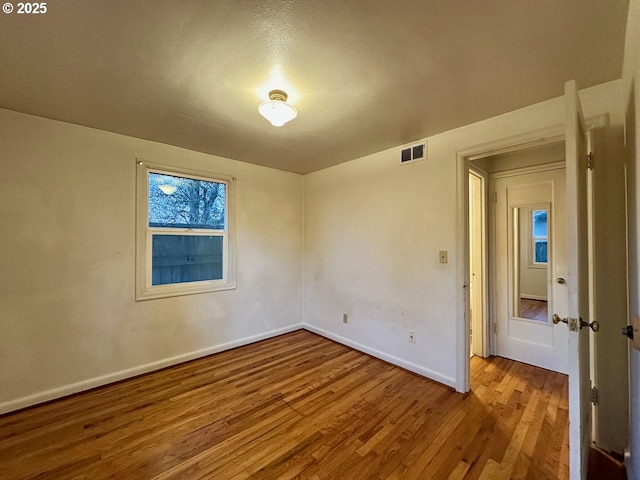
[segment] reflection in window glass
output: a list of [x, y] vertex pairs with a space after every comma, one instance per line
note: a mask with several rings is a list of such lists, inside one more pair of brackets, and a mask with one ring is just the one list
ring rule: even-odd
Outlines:
[[532, 222], [533, 258], [533, 263], [547, 263], [548, 259], [548, 233], [547, 210], [532, 210]]
[[225, 228], [226, 185], [222, 183], [150, 172], [148, 178], [148, 203], [149, 227], [209, 229], [221, 230]]

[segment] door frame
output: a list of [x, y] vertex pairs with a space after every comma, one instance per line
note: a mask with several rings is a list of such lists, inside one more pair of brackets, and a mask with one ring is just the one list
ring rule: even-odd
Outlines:
[[[457, 365], [456, 372], [456, 390], [465, 394], [470, 390], [469, 321], [470, 300], [468, 290], [470, 277], [469, 260], [469, 179], [470, 161], [488, 156], [517, 151], [564, 141], [565, 137], [565, 126], [562, 124], [524, 133], [519, 135], [503, 138], [472, 146], [466, 147], [456, 151], [457, 200], [457, 251], [462, 253], [461, 261], [456, 263], [456, 284], [459, 285], [456, 304], [458, 313], [457, 317], [456, 334], [457, 341], [456, 350]], [[491, 335], [488, 331], [484, 341], [492, 350], [494, 342], [489, 342]]]

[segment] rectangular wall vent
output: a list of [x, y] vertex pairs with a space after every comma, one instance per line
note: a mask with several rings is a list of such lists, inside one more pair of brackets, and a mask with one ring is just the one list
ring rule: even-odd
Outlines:
[[416, 145], [405, 148], [401, 150], [401, 164], [402, 164], [416, 160], [426, 159], [426, 144], [422, 144]]

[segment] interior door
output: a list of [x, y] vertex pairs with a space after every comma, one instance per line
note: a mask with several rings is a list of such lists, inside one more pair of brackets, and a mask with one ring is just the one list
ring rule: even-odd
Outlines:
[[496, 193], [495, 216], [496, 314], [497, 329], [496, 336], [496, 355], [566, 374], [568, 370], [567, 357], [567, 328], [552, 324], [551, 313], [566, 310], [567, 297], [565, 284], [557, 283], [555, 279], [564, 277], [566, 269], [566, 229], [565, 174], [563, 165], [552, 164], [538, 167], [538, 171], [516, 170], [493, 175], [493, 189]]
[[484, 199], [485, 195], [484, 184], [484, 178], [473, 171], [469, 171], [469, 239], [470, 279], [469, 284], [470, 306], [470, 337], [471, 354], [486, 357], [485, 342], [486, 332], [484, 328], [485, 320], [485, 283], [484, 279], [485, 275], [484, 259], [485, 237]]
[[[587, 146], [588, 138], [577, 89], [576, 82], [572, 80], [565, 84], [566, 120], [566, 179], [567, 223], [567, 264], [566, 283], [568, 294], [567, 312], [556, 312], [571, 323], [571, 318], [588, 322], [590, 317], [588, 291], [589, 268], [588, 247], [588, 231]], [[589, 329], [580, 327], [568, 333], [569, 408], [570, 479], [575, 480], [586, 478], [591, 430]]]

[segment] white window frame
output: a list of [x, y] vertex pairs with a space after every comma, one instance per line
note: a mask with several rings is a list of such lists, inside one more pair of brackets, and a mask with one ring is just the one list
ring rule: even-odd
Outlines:
[[[528, 209], [528, 215], [529, 251], [529, 267], [534, 268], [547, 268], [549, 264], [550, 240], [550, 208], [546, 205], [540, 205]], [[534, 236], [533, 227], [533, 215], [535, 211], [539, 211], [542, 210], [546, 210], [547, 214], [547, 236]], [[546, 240], [547, 244], [547, 262], [537, 262], [535, 257], [536, 251], [536, 240]]]
[[[235, 225], [235, 177], [168, 165], [136, 159], [136, 301], [235, 289], [236, 285], [236, 248]], [[149, 227], [148, 209], [149, 187], [149, 173], [157, 173], [225, 184], [226, 206], [224, 230], [218, 230], [183, 228]], [[152, 239], [154, 234], [171, 235], [217, 236], [223, 237], [223, 258], [222, 279], [158, 285], [152, 285]]]

